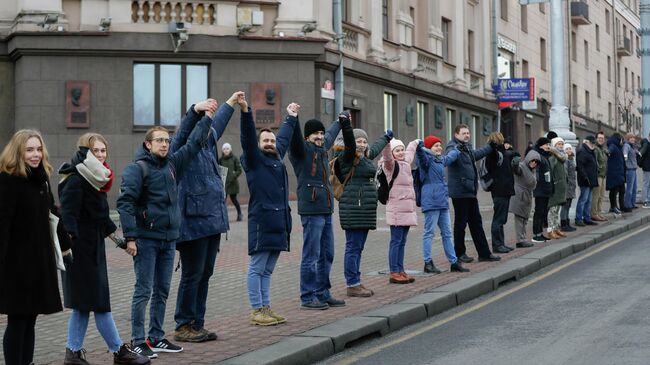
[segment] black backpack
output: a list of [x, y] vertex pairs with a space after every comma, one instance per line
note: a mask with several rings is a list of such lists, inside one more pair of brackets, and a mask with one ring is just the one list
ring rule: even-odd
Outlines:
[[389, 197], [389, 193], [396, 178], [399, 172], [399, 163], [395, 162], [391, 181], [389, 184], [387, 181], [387, 177], [385, 173], [381, 167], [379, 167], [376, 178], [378, 200], [381, 204], [386, 205]]

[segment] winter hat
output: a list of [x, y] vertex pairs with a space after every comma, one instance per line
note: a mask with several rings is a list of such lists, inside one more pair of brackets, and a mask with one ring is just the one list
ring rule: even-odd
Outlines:
[[594, 144], [596, 143], [596, 138], [592, 135], [590, 135], [585, 138], [585, 139], [591, 143]]
[[222, 151], [226, 150], [224, 149], [228, 149], [232, 150], [231, 144], [227, 143], [224, 143], [222, 146]]
[[512, 146], [512, 141], [510, 137], [505, 137], [504, 140], [504, 144], [511, 144]]
[[395, 148], [396, 148], [400, 146], [405, 147], [404, 143], [400, 140], [395, 138], [390, 141], [390, 146], [392, 152]]
[[556, 144], [560, 142], [561, 142], [565, 143], [564, 142], [563, 138], [559, 137], [556, 137], [551, 140], [551, 146], [555, 147]]
[[535, 147], [539, 147], [538, 148], [546, 144], [550, 144], [551, 142], [552, 141], [545, 137], [540, 137], [536, 142]]
[[429, 149], [435, 144], [440, 142], [441, 143], [442, 143], [441, 139], [435, 136], [431, 135], [428, 136], [424, 138], [424, 146], [428, 149]]
[[304, 137], [306, 138], [312, 134], [316, 132], [321, 131], [325, 132], [325, 128], [322, 122], [316, 119], [310, 119], [312, 120], [308, 120], [305, 124], [304, 133]]
[[558, 137], [557, 133], [553, 131], [549, 131], [546, 136], [549, 140], [551, 140], [557, 137]]
[[573, 151], [573, 147], [568, 143], [567, 142], [564, 146], [564, 152], [567, 153], [570, 151]]
[[368, 136], [366, 132], [362, 129], [358, 128], [355, 128], [353, 131], [355, 140], [359, 138], [363, 138], [367, 140], [368, 140]]

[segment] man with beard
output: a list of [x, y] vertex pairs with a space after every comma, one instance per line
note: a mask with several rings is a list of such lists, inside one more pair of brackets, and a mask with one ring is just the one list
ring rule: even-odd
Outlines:
[[283, 159], [288, 149], [293, 131], [298, 122], [299, 104], [291, 103], [287, 108], [288, 115], [276, 136], [270, 129], [262, 129], [256, 139], [253, 117], [244, 96], [237, 99], [241, 109], [241, 142], [243, 150], [241, 163], [246, 175], [250, 196], [248, 210], [248, 253], [250, 257], [247, 278], [248, 293], [252, 311], [250, 318], [251, 324], [266, 326], [275, 325], [286, 322], [285, 318], [270, 309], [270, 290], [271, 276], [281, 251], [289, 251], [291, 224], [291, 218], [288, 200], [288, 178]]

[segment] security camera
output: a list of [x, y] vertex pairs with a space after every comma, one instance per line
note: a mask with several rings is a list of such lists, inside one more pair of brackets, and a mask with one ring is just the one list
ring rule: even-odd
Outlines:
[[99, 30], [103, 32], [106, 32], [110, 29], [112, 17], [107, 17], [105, 18], [101, 18], [100, 22], [99, 23]]
[[50, 25], [55, 24], [59, 21], [58, 20], [59, 15], [57, 14], [46, 14], [42, 22], [37, 23], [38, 26], [44, 29], [49, 28]]
[[188, 29], [184, 28], [180, 29], [178, 29], [179, 40], [180, 40], [183, 42], [187, 41], [189, 38], [189, 36]]

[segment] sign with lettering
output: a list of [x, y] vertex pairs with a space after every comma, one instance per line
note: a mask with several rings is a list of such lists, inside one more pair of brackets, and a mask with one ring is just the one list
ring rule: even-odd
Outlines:
[[535, 100], [535, 82], [534, 78], [508, 78], [506, 79], [499, 79], [497, 84], [493, 86], [493, 91], [498, 102], [508, 102], [532, 100]]
[[282, 118], [281, 111], [281, 101], [280, 94], [281, 86], [277, 83], [253, 83], [251, 86], [251, 91], [252, 99], [251, 105], [256, 128], [277, 128], [280, 126]]
[[89, 81], [66, 81], [66, 100], [65, 98], [66, 109], [65, 120], [67, 128], [90, 128], [90, 106], [91, 100], [90, 89], [90, 85]]

